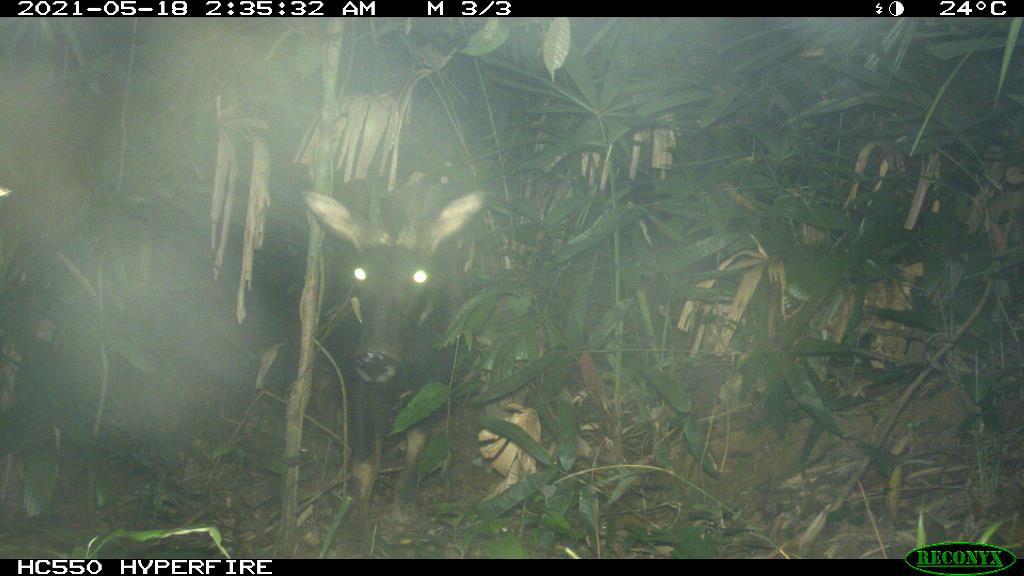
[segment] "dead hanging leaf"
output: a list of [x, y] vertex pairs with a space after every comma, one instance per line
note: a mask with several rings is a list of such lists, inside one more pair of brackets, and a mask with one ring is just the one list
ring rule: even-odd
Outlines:
[[[664, 171], [671, 169], [674, 165], [673, 160], [673, 152], [677, 146], [676, 133], [674, 129], [665, 127], [658, 127], [653, 130], [653, 142], [651, 164], [652, 168]], [[661, 121], [668, 123], [674, 122], [674, 116], [670, 114], [658, 119]]]
[[563, 17], [557, 17], [552, 20], [543, 43], [543, 58], [545, 66], [549, 72], [553, 82], [555, 73], [563, 66], [569, 52], [571, 43], [571, 31], [569, 18]]
[[592, 188], [596, 183], [598, 178], [603, 171], [603, 165], [602, 156], [596, 152], [584, 152], [581, 156], [581, 174], [587, 179], [588, 187]]
[[[864, 305], [869, 308], [884, 310], [903, 311], [911, 309], [913, 300], [912, 289], [919, 278], [923, 276], [923, 264], [918, 262], [898, 267], [901, 278], [895, 281], [889, 280], [881, 280], [870, 285], [864, 297]], [[864, 330], [879, 332], [871, 341], [871, 350], [880, 357], [902, 360], [908, 357], [908, 339], [905, 327], [898, 323], [877, 318], [873, 315], [866, 318]], [[886, 366], [881, 360], [871, 359], [871, 365], [878, 370]]]
[[[692, 300], [687, 300], [684, 304], [676, 326], [679, 331], [687, 332], [691, 330], [695, 321], [696, 313], [700, 308], [706, 307]], [[716, 279], [709, 279], [697, 283], [696, 287], [700, 289], [710, 289], [714, 287]]]
[[905, 230], [910, 230], [914, 229], [924, 203], [928, 190], [939, 181], [940, 173], [939, 152], [933, 152], [929, 154], [927, 163], [922, 168], [922, 172], [920, 177], [913, 197], [911, 206], [904, 224]]
[[358, 161], [355, 166], [354, 176], [355, 180], [365, 180], [374, 156], [380, 147], [381, 142], [391, 123], [395, 121], [392, 115], [395, 103], [393, 98], [389, 95], [381, 95], [371, 101], [366, 113], [366, 117], [361, 136], [361, 143], [359, 150]]
[[[312, 168], [319, 150], [325, 149], [333, 153], [335, 169], [341, 172], [343, 182], [366, 179], [371, 165], [379, 150], [393, 150], [390, 144], [382, 146], [386, 136], [393, 132], [395, 101], [392, 95], [351, 94], [338, 102], [338, 117], [327, 125], [318, 122], [308, 129], [300, 148], [293, 157], [293, 162]], [[385, 160], [381, 159], [382, 167]]]
[[631, 180], [636, 178], [638, 168], [641, 161], [641, 155], [645, 147], [645, 144], [649, 141], [650, 137], [649, 131], [641, 130], [633, 134], [633, 145], [631, 151], [630, 162], [628, 172]]
[[255, 386], [256, 390], [262, 390], [267, 375], [274, 362], [283, 343], [277, 343], [264, 351], [261, 357], [260, 366], [257, 377]]
[[[484, 429], [478, 435], [478, 441], [487, 443], [480, 447], [480, 453], [485, 459], [492, 460], [491, 465], [498, 473], [505, 477], [503, 481], [492, 490], [491, 496], [502, 492], [516, 483], [520, 478], [535, 473], [537, 468], [535, 459], [506, 438]], [[515, 412], [503, 419], [515, 424], [525, 431], [530, 437], [539, 442], [541, 437], [541, 426], [539, 418], [535, 410], [516, 404], [510, 403], [501, 407], [506, 410]]]
[[237, 154], [227, 131], [220, 128], [218, 138], [217, 161], [214, 178], [214, 187], [212, 192], [210, 217], [211, 221], [211, 249], [215, 251], [214, 278], [218, 278], [226, 247], [227, 230], [232, 206], [234, 188], [237, 180]]
[[588, 353], [582, 353], [577, 361], [583, 386], [588, 393], [599, 400], [603, 409], [607, 412], [609, 411], [609, 404], [605, 387], [604, 382], [600, 375], [592, 356]]
[[[745, 250], [732, 255], [717, 267], [721, 271], [750, 269], [742, 277], [731, 304], [702, 304], [688, 300], [684, 305], [676, 327], [682, 331], [690, 331], [695, 323], [695, 315], [698, 309], [713, 310], [715, 315], [727, 319], [724, 326], [705, 322], [700, 325], [691, 350], [695, 354], [702, 349], [706, 333], [709, 337], [714, 353], [721, 354], [726, 352], [735, 328], [741, 318], [766, 270], [770, 273], [783, 274], [777, 270], [772, 270], [768, 256], [760, 246], [757, 251]], [[708, 280], [697, 284], [699, 288], [709, 289], [715, 286], [715, 280]]]
[[336, 169], [342, 172], [343, 176], [342, 180], [347, 183], [351, 181], [355, 172], [356, 160], [360, 152], [360, 145], [366, 120], [374, 101], [374, 96], [366, 94], [354, 94], [346, 99], [339, 108], [343, 117], [347, 113], [348, 119], [337, 134], [340, 144], [336, 160]]
[[739, 325], [741, 319], [767, 267], [767, 261], [762, 260], [762, 265], [755, 267], [744, 274], [737, 289], [732, 303], [726, 310], [727, 325], [722, 328], [714, 348], [715, 354], [723, 354], [727, 351], [731, 338], [735, 331], [734, 327]]
[[826, 233], [822, 228], [805, 223], [803, 223], [800, 230], [805, 244], [812, 245], [822, 245], [825, 241]]
[[637, 220], [642, 234], [649, 247], [653, 248], [653, 242], [650, 235], [647, 224], [644, 220]]
[[359, 323], [359, 324], [363, 324], [363, 319], [361, 313], [361, 309], [360, 302], [358, 298], [352, 295], [349, 302], [354, 315]]
[[876, 192], [880, 189], [890, 169], [894, 169], [902, 172], [905, 168], [903, 157], [899, 154], [882, 152], [882, 157], [880, 161], [877, 176], [871, 176], [866, 173], [869, 161], [873, 151], [882, 145], [877, 142], [872, 142], [863, 146], [859, 153], [854, 169], [856, 175], [843, 206], [845, 210], [857, 197], [860, 185], [872, 177], [875, 181], [872, 190]]
[[[629, 170], [629, 179], [636, 178], [642, 155], [649, 141], [651, 144], [651, 155], [650, 164], [652, 168], [663, 171], [670, 169], [673, 164], [673, 151], [676, 147], [676, 135], [674, 130], [663, 126], [637, 131], [633, 136], [633, 145], [631, 151]], [[674, 122], [674, 115], [668, 114], [661, 117], [657, 121], [668, 124]]]
[[854, 178], [844, 204], [844, 210], [853, 201], [857, 198], [860, 184], [864, 177], [865, 172], [871, 153], [879, 144], [875, 142], [870, 142], [862, 147], [858, 155], [854, 170], [856, 177]]
[[[215, 223], [219, 221], [223, 208], [224, 196], [229, 190], [228, 184], [230, 171], [237, 163], [237, 158], [234, 147], [224, 126], [220, 124], [218, 130], [218, 142], [214, 180], [214, 185], [211, 202], [211, 210], [210, 214], [211, 220]], [[216, 99], [217, 116], [218, 122], [227, 114], [221, 105], [219, 95]], [[215, 247], [212, 240], [211, 247]]]
[[262, 247], [266, 210], [270, 204], [269, 187], [269, 174], [270, 166], [269, 149], [264, 138], [256, 137], [253, 141], [252, 175], [250, 181], [250, 191], [243, 242], [242, 265], [236, 297], [236, 318], [240, 324], [246, 317], [245, 292], [251, 288], [251, 282], [254, 252]]
[[393, 103], [390, 109], [389, 124], [383, 146], [384, 152], [390, 152], [390, 166], [385, 158], [381, 160], [380, 174], [388, 173], [388, 191], [396, 188], [398, 168], [398, 151], [400, 147], [401, 132], [410, 109], [416, 85], [431, 74], [431, 70], [424, 70], [417, 73], [406, 83], [396, 102]]
[[987, 183], [979, 193], [975, 195], [972, 209], [967, 221], [969, 231], [975, 232], [983, 225], [997, 252], [1005, 251], [1011, 239], [1017, 211], [1024, 205], [1024, 194], [1017, 185], [1024, 183], [1024, 170], [1019, 166], [1013, 165], [1007, 166], [1004, 161], [992, 161], [986, 171]]

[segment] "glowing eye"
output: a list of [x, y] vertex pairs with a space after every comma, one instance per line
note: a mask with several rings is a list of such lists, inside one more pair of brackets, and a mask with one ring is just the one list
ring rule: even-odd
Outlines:
[[366, 279], [367, 275], [364, 269], [360, 268], [354, 268], [354, 275], [357, 280], [362, 281]]
[[425, 271], [421, 270], [417, 270], [413, 276], [413, 280], [418, 284], [424, 283], [427, 279], [427, 275]]

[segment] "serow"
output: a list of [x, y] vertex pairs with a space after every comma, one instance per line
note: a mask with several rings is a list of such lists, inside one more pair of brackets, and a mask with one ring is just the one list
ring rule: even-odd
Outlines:
[[[402, 394], [432, 381], [447, 382], [451, 372], [452, 353], [437, 346], [452, 314], [457, 311], [461, 292], [455, 249], [448, 242], [473, 219], [483, 206], [483, 193], [468, 194], [446, 203], [435, 199], [429, 190], [397, 196], [383, 202], [376, 222], [366, 219], [330, 197], [309, 192], [306, 204], [330, 234], [351, 246], [339, 260], [349, 263], [338, 277], [348, 277], [356, 322], [339, 328], [341, 336], [329, 339], [327, 346], [342, 368], [346, 390], [356, 518], [360, 530], [368, 528], [371, 494], [380, 467], [382, 438], [386, 437]], [[416, 461], [427, 437], [419, 427], [408, 429], [405, 462], [395, 493], [392, 517], [398, 523], [408, 523], [416, 517]], [[345, 294], [349, 286], [325, 284], [331, 292]]]

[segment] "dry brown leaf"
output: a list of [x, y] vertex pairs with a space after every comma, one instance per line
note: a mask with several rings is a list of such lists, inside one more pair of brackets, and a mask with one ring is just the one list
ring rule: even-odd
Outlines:
[[264, 138], [256, 137], [253, 142], [253, 156], [249, 198], [243, 242], [242, 264], [236, 296], [236, 318], [240, 324], [246, 317], [245, 293], [251, 286], [254, 252], [262, 246], [266, 211], [270, 203], [269, 186], [270, 157], [268, 147]]
[[[535, 459], [524, 451], [520, 447], [504, 438], [484, 428], [478, 435], [478, 441], [487, 443], [480, 447], [480, 453], [485, 459], [492, 460], [491, 465], [505, 479], [492, 491], [492, 495], [503, 491], [515, 483], [524, 476], [533, 474], [537, 468]], [[521, 428], [535, 440], [539, 442], [541, 437], [541, 426], [539, 417], [535, 410], [519, 405], [510, 403], [503, 406], [504, 409], [514, 411], [504, 419], [515, 424]]]

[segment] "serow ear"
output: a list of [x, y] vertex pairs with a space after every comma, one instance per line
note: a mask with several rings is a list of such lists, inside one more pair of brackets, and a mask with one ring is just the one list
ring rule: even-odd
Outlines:
[[429, 229], [426, 241], [430, 253], [434, 252], [439, 244], [459, 231], [469, 222], [483, 206], [484, 196], [483, 192], [476, 192], [461, 197], [448, 204], [440, 213]]
[[379, 232], [375, 232], [359, 215], [352, 212], [339, 202], [327, 196], [311, 192], [305, 196], [305, 201], [309, 209], [328, 230], [335, 236], [350, 242], [360, 251], [372, 244], [386, 241]]

